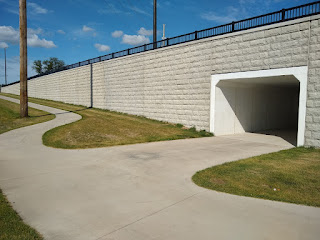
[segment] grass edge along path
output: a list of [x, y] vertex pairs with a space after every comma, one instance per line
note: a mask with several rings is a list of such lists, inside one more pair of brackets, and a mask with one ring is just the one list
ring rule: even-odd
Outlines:
[[[0, 240], [28, 239], [39, 240], [43, 238], [36, 230], [26, 224], [12, 207], [12, 206], [3, 193], [0, 188]], [[29, 113], [30, 117], [26, 119], [20, 119], [19, 114], [19, 104], [15, 103], [2, 99], [0, 99], [0, 134], [19, 128], [51, 120], [56, 117], [54, 115], [37, 109], [29, 108]]]
[[28, 239], [39, 240], [43, 239], [43, 238], [40, 233], [38, 233], [35, 229], [24, 223], [24, 222], [18, 214], [12, 207], [10, 203], [0, 189], [0, 240]]
[[55, 118], [55, 115], [51, 114], [47, 112], [32, 108], [29, 108], [29, 117], [27, 118], [20, 118], [20, 109], [19, 104], [4, 99], [0, 99], [0, 134], [19, 128], [28, 126], [44, 122], [51, 120]]
[[227, 163], [202, 170], [197, 172], [192, 178], [193, 182], [199, 186], [209, 189], [236, 195], [252, 197], [311, 206], [320, 207], [320, 149], [300, 147], [267, 154]]
[[[212, 136], [212, 134], [205, 131], [198, 131], [194, 128], [186, 129], [180, 124], [173, 124], [159, 121], [140, 116], [133, 115], [106, 110], [93, 108], [89, 108], [82, 106], [63, 103], [54, 101], [35, 98], [29, 98], [29, 101], [35, 103], [74, 112], [81, 115], [82, 119], [78, 121], [52, 129], [47, 132], [43, 135], [43, 141], [44, 145], [57, 148], [72, 149], [106, 147], [111, 146], [132, 144], [180, 139], [204, 137]], [[20, 96], [9, 94], [2, 94], [5, 96], [17, 98]]]

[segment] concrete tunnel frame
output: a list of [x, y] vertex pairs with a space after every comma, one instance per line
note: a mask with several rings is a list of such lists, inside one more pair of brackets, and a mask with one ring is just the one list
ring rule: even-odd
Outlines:
[[254, 71], [240, 72], [221, 74], [216, 74], [211, 76], [211, 83], [210, 106], [210, 132], [215, 133], [216, 101], [216, 92], [217, 84], [222, 81], [227, 81], [245, 79], [253, 79], [258, 82], [260, 78], [271, 77], [292, 76], [296, 78], [299, 82], [300, 87], [299, 96], [298, 116], [297, 137], [297, 146], [303, 146], [304, 144], [305, 123], [306, 115], [307, 88], [308, 72], [308, 66], [300, 66], [302, 67], [281, 68], [277, 69], [263, 70]]

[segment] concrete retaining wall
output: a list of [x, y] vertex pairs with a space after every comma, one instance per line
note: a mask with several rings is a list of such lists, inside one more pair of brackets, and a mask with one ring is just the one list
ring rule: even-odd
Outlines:
[[[52, 74], [39, 77], [28, 81], [28, 96], [33, 97], [47, 99], [57, 101], [61, 101], [67, 103], [86, 106], [90, 107], [91, 103], [90, 98], [91, 98], [90, 87], [90, 65], [72, 69]], [[20, 90], [19, 84], [16, 84], [3, 87], [1, 91], [7, 93], [19, 94]]]
[[[309, 66], [307, 113], [305, 139], [306, 145], [320, 146], [320, 24], [319, 15], [225, 35], [191, 42], [93, 64], [92, 70], [93, 107], [108, 109], [132, 114], [143, 115], [150, 118], [176, 123], [181, 123], [187, 126], [194, 126], [198, 129], [209, 130], [210, 118], [210, 78], [212, 74], [269, 69], [302, 66]], [[30, 96], [90, 106], [90, 66], [82, 67], [53, 74], [35, 79], [28, 82]], [[5, 92], [18, 94], [18, 83], [1, 89]]]

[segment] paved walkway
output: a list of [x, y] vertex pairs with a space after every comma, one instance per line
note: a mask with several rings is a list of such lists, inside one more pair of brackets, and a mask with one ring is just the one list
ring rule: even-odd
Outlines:
[[243, 239], [247, 240], [272, 239], [320, 239], [320, 208], [309, 207], [231, 195], [204, 189], [192, 184], [191, 177], [196, 171], [210, 166], [251, 156], [276, 151], [291, 147], [278, 137], [255, 134], [243, 134], [230, 137], [218, 137], [151, 143], [86, 150], [65, 150], [49, 148], [42, 145], [41, 140], [42, 134], [53, 127], [80, 119], [80, 115], [30, 103], [31, 107], [57, 114], [55, 120], [11, 131], [0, 135], [0, 186], [14, 207], [26, 222], [43, 234], [46, 239], [82, 239], [86, 240], [97, 239], [128, 239], [147, 240], [152, 239], [169, 240]]

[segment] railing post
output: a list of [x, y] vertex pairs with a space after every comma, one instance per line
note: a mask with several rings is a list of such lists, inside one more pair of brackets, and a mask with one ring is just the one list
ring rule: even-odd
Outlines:
[[94, 65], [90, 64], [90, 108], [93, 108], [93, 66]]
[[284, 21], [285, 19], [285, 15], [286, 9], [282, 9], [281, 11], [282, 15], [281, 21]]
[[[313, 15], [315, 14], [319, 14], [320, 11], [318, 7], [319, 5], [319, 1], [311, 3], [286, 9], [284, 8], [271, 13], [242, 20], [233, 21], [226, 24], [215, 27], [193, 32], [175, 37], [164, 39], [157, 42], [152, 42], [148, 44], [143, 45], [114, 53], [112, 53], [92, 59], [68, 65], [61, 69], [54, 70], [49, 72], [42, 73], [36, 76], [42, 76], [47, 75], [51, 73], [74, 68], [85, 65], [95, 63], [97, 58], [100, 62], [102, 61], [121, 57], [126, 55], [124, 54], [130, 55], [130, 49], [132, 54], [138, 53], [134, 49], [144, 49], [144, 51], [155, 49], [159, 46], [160, 47], [173, 45], [182, 43], [188, 41], [192, 38], [192, 34], [194, 34], [194, 40], [201, 39], [204, 37], [221, 35], [222, 34], [249, 29], [259, 26], [264, 26], [268, 24], [273, 24], [286, 21], [290, 19], [295, 19]], [[9, 84], [5, 84], [6, 87]], [[236, 23], [237, 25], [237, 30], [236, 27]]]

